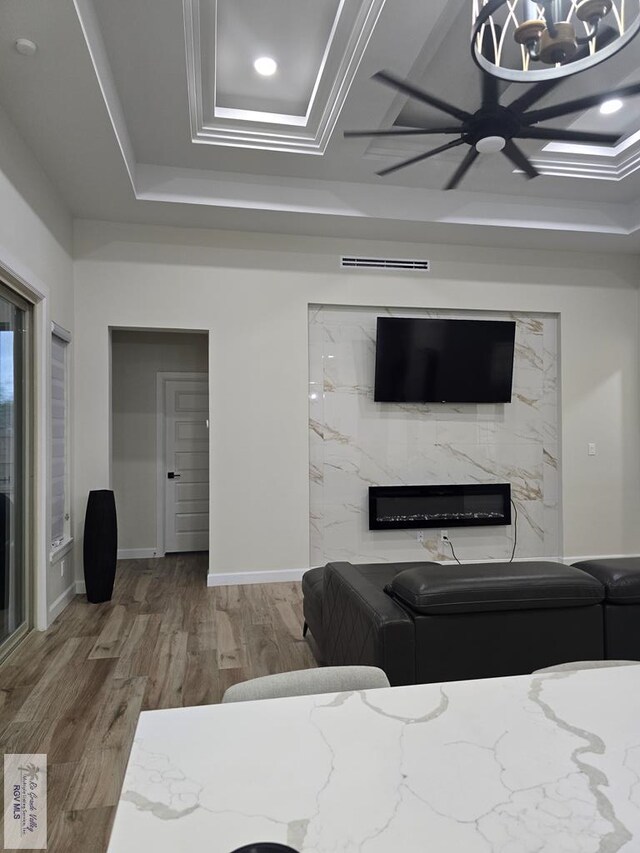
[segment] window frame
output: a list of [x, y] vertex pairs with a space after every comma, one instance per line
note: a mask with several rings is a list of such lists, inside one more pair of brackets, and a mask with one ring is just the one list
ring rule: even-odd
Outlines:
[[5, 267], [0, 264], [0, 295], [24, 313], [24, 340], [22, 349], [24, 394], [22, 417], [23, 421], [23, 442], [22, 459], [24, 467], [23, 476], [22, 513], [23, 517], [20, 529], [23, 568], [24, 572], [23, 583], [24, 619], [10, 637], [0, 643], [0, 662], [5, 660], [26, 636], [32, 628], [35, 614], [34, 590], [37, 582], [34, 566], [34, 548], [33, 543], [35, 514], [34, 488], [32, 479], [35, 468], [35, 438], [34, 417], [35, 407], [34, 398], [35, 384], [34, 361], [35, 334], [34, 303], [28, 300], [23, 293], [13, 287], [13, 279]]

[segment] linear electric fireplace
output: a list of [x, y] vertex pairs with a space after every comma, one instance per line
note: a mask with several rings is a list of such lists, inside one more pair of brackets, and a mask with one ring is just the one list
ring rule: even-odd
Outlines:
[[511, 525], [510, 483], [499, 484], [380, 486], [369, 487], [369, 530], [392, 529], [465, 527], [496, 525]]

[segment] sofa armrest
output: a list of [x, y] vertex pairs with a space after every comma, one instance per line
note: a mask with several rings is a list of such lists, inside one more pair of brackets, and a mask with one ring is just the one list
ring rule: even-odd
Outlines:
[[384, 670], [392, 685], [415, 684], [415, 633], [413, 620], [396, 602], [349, 563], [330, 563], [325, 567], [323, 613], [323, 650], [326, 663], [332, 665], [366, 665], [377, 666]]

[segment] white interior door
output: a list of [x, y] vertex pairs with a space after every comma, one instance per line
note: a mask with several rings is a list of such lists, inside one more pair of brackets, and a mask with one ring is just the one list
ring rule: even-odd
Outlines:
[[209, 549], [209, 490], [208, 381], [204, 379], [186, 379], [167, 379], [164, 383], [164, 421], [165, 501], [164, 552], [204, 551]]

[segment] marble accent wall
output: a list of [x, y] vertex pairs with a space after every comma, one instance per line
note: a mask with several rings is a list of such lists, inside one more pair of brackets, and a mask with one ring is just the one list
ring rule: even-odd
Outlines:
[[[557, 558], [561, 553], [558, 354], [558, 319], [556, 315], [497, 312], [422, 310], [328, 306], [309, 306], [310, 565], [319, 565], [328, 561], [381, 562], [396, 560], [452, 559], [450, 550], [440, 548], [440, 530], [424, 529], [424, 542], [419, 542], [416, 530], [369, 531], [368, 526], [368, 485], [510, 482], [518, 514], [516, 558]], [[376, 324], [377, 316], [516, 320], [513, 398], [510, 404], [409, 404], [373, 402]], [[505, 527], [451, 528], [448, 532], [459, 560], [498, 560], [510, 558], [516, 525]]]

